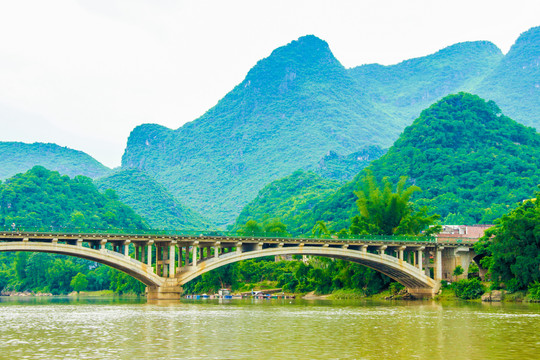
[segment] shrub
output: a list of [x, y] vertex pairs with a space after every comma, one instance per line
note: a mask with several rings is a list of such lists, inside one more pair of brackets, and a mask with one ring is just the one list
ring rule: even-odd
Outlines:
[[476, 299], [480, 297], [485, 291], [484, 287], [480, 280], [476, 278], [472, 279], [463, 279], [456, 282], [451, 285], [454, 290], [456, 296], [462, 299]]
[[531, 300], [540, 301], [540, 282], [537, 281], [529, 285], [528, 290], [528, 295]]
[[403, 285], [397, 282], [392, 282], [389, 286], [389, 288], [392, 294], [394, 294], [394, 295], [400, 292], [404, 287]]

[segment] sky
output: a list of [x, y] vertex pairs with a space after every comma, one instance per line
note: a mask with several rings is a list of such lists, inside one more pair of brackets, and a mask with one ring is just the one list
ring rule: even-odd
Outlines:
[[156, 123], [174, 129], [201, 116], [244, 79], [250, 69], [274, 50], [304, 35], [313, 34], [326, 41], [337, 59], [347, 68], [369, 63], [394, 64], [407, 59], [428, 55], [450, 45], [463, 41], [490, 40], [506, 53], [521, 33], [540, 24], [540, 0], [443, 0], [357, 0], [307, 1], [285, 0], [260, 1], [254, 0], [177, 1], [171, 0], [34, 0], [0, 0], [0, 141], [49, 142], [86, 152], [110, 168], [119, 166], [130, 132], [141, 123]]

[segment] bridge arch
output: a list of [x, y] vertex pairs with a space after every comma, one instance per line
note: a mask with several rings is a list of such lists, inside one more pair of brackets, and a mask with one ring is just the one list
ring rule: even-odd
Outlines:
[[10, 251], [41, 252], [67, 255], [82, 258], [106, 265], [123, 272], [131, 276], [140, 281], [149, 287], [159, 287], [164, 284], [165, 279], [160, 277], [153, 272], [152, 268], [139, 261], [115, 252], [105, 249], [101, 250], [97, 250], [86, 247], [64, 244], [55, 244], [39, 242], [34, 242], [16, 241], [14, 242], [6, 242], [0, 243], [0, 251]]
[[210, 258], [200, 263], [195, 267], [181, 273], [177, 276], [180, 286], [207, 272], [229, 264], [244, 260], [268, 256], [291, 255], [307, 255], [327, 257], [345, 260], [361, 264], [384, 274], [397, 281], [406, 287], [410, 293], [416, 296], [426, 296], [431, 295], [438, 290], [439, 286], [437, 282], [423, 273], [421, 270], [403, 260], [385, 254], [381, 255], [349, 249], [314, 246], [301, 246], [297, 247], [266, 248], [268, 249], [245, 252], [235, 252], [224, 254], [216, 258]]

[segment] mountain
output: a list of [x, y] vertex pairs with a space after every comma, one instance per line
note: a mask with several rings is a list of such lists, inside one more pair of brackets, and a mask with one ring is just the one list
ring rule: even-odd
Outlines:
[[266, 186], [260, 191], [255, 199], [246, 205], [238, 217], [235, 224], [235, 229], [243, 225], [249, 220], [254, 220], [260, 223], [264, 223], [272, 220], [278, 220], [286, 224], [288, 229], [294, 229], [294, 233], [306, 233], [310, 231], [314, 224], [308, 224], [303, 221], [306, 214], [310, 212], [314, 206], [318, 204], [321, 198], [335, 193], [340, 186], [339, 182], [325, 179], [312, 172], [297, 171], [290, 175], [279, 180], [274, 181]]
[[63, 230], [72, 228], [85, 229], [146, 229], [147, 227], [143, 219], [130, 208], [119, 201], [114, 191], [99, 192], [90, 178], [83, 176], [76, 176], [72, 178], [47, 169], [41, 166], [36, 166], [26, 172], [15, 175], [0, 184], [0, 228], [9, 228], [13, 222], [20, 228], [39, 228], [45, 230]]
[[273, 51], [269, 57], [260, 61], [250, 70], [245, 79], [203, 116], [175, 130], [152, 124], [141, 125], [131, 132], [122, 161], [122, 168], [143, 170], [162, 184], [184, 204], [205, 215], [220, 226], [231, 223], [247, 203], [255, 197], [258, 191], [270, 182], [290, 174], [294, 171], [316, 163], [330, 151], [348, 155], [368, 145], [389, 146], [404, 126], [389, 115], [377, 109], [359, 89], [357, 83], [331, 53], [327, 43], [313, 36], [306, 36]]
[[97, 187], [102, 191], [109, 189], [114, 190], [117, 194], [120, 201], [129, 206], [145, 219], [153, 229], [183, 230], [187, 229], [200, 230], [210, 227], [210, 223], [199, 214], [184, 206], [177, 200], [161, 185], [145, 173], [134, 169], [118, 171], [95, 181]]
[[72, 177], [79, 175], [83, 175], [92, 178], [97, 178], [105, 175], [111, 170], [100, 163], [86, 153], [49, 143], [38, 143], [28, 144], [20, 142], [0, 142], [0, 179], [6, 179], [16, 174], [25, 172], [34, 166], [39, 165]]
[[[19, 230], [76, 231], [123, 229], [134, 231], [148, 228], [144, 220], [131, 209], [118, 200], [114, 191], [99, 192], [90, 178], [83, 176], [68, 177], [57, 172], [48, 170], [41, 166], [36, 166], [23, 173], [17, 174], [0, 184], [0, 229], [13, 229], [12, 224]], [[68, 294], [74, 290], [70, 283], [74, 277], [83, 274], [88, 281], [88, 291], [110, 289], [116, 292], [144, 292], [143, 285], [128, 275], [104, 265], [100, 265], [87, 260], [69, 256], [34, 252], [0, 252], [0, 291], [15, 292], [28, 291], [57, 294]]]
[[318, 163], [307, 167], [307, 171], [312, 171], [324, 178], [343, 182], [350, 181], [356, 174], [369, 165], [372, 161], [378, 159], [387, 151], [378, 146], [367, 146], [361, 150], [347, 155], [340, 155], [333, 151], [329, 151]]
[[505, 55], [492, 43], [487, 41], [474, 41], [455, 44], [430, 55], [404, 61], [396, 65], [385, 66], [377, 64], [362, 65], [349, 70], [351, 74], [365, 90], [369, 94], [371, 101], [403, 120], [405, 125], [409, 125], [420, 113], [424, 109], [436, 101], [449, 94], [461, 91], [470, 91], [492, 71], [499, 65]]
[[540, 27], [536, 27], [522, 33], [510, 50], [494, 70], [475, 88], [474, 92], [487, 99], [494, 100], [507, 115], [520, 123], [540, 129]]
[[[387, 153], [374, 162], [352, 180], [333, 193], [321, 193], [318, 199], [312, 199], [311, 207], [300, 214], [295, 214], [295, 223], [305, 225], [287, 229], [292, 233], [299, 233], [321, 220], [336, 231], [350, 226], [350, 218], [357, 213], [355, 191], [360, 188], [367, 171], [371, 171], [378, 180], [387, 177], [395, 184], [401, 176], [407, 176], [409, 185], [418, 185], [423, 190], [412, 197], [417, 207], [426, 206], [434, 213], [441, 214], [443, 223], [465, 224], [490, 223], [504, 214], [519, 202], [532, 196], [540, 181], [540, 135], [532, 128], [522, 125], [503, 115], [495, 103], [467, 93], [461, 93], [446, 97], [426, 109], [401, 135]], [[282, 203], [287, 205], [287, 199], [266, 198], [266, 204]], [[280, 209], [258, 208], [259, 213], [279, 213]], [[257, 207], [250, 203], [251, 208]]]

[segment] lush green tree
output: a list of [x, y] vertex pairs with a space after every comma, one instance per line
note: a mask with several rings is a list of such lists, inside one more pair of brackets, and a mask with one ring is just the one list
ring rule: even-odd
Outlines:
[[73, 277], [70, 283], [70, 285], [73, 289], [75, 291], [78, 293], [81, 291], [87, 290], [86, 289], [89, 283], [87, 277], [83, 274], [79, 272], [78, 274]]
[[360, 190], [355, 192], [358, 198], [357, 205], [360, 215], [355, 216], [352, 220], [352, 224], [350, 230], [352, 234], [402, 235], [416, 235], [434, 223], [440, 217], [437, 215], [427, 215], [427, 209], [423, 208], [418, 211], [415, 210], [413, 204], [409, 201], [413, 193], [421, 189], [413, 185], [405, 189], [406, 177], [402, 177], [397, 184], [395, 192], [393, 190], [393, 186], [386, 177], [380, 186], [371, 172], [367, 171]]
[[453, 272], [453, 276], [457, 276], [455, 277], [462, 275], [464, 272], [463, 266], [459, 265], [457, 266], [456, 267]]
[[240, 227], [237, 231], [238, 234], [244, 236], [262, 236], [264, 232], [263, 228], [259, 225], [257, 221], [253, 220], [248, 220], [244, 225]]
[[525, 201], [517, 208], [501, 218], [495, 226], [487, 230], [481, 241], [475, 245], [475, 251], [485, 258], [480, 261], [484, 266], [488, 266], [493, 280], [496, 282], [500, 281], [504, 282], [510, 291], [527, 288], [530, 284], [540, 280], [540, 204], [538, 200], [540, 193], [536, 194], [536, 199]]

